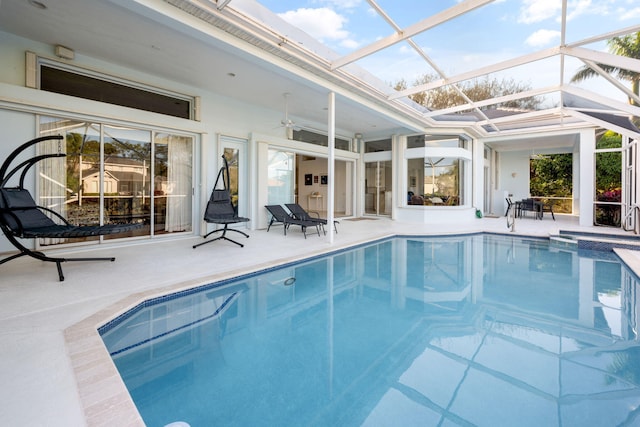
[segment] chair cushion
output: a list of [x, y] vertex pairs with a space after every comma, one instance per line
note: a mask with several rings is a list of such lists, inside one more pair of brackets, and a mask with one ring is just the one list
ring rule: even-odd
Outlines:
[[37, 206], [34, 200], [31, 195], [27, 190], [20, 188], [2, 188], [0, 191], [1, 192], [5, 207], [11, 209], [21, 209], [36, 208]]
[[39, 209], [28, 191], [20, 188], [0, 188], [1, 197], [0, 208], [7, 209], [2, 215], [2, 220], [13, 232], [18, 233], [27, 229], [56, 226], [56, 223]]
[[237, 216], [234, 208], [230, 200], [225, 201], [218, 201], [214, 202], [210, 201], [207, 205], [204, 216], [204, 220], [210, 222], [216, 222], [220, 220], [233, 220]]
[[217, 189], [213, 190], [211, 195], [210, 202], [231, 202], [231, 199], [229, 191], [224, 189]]

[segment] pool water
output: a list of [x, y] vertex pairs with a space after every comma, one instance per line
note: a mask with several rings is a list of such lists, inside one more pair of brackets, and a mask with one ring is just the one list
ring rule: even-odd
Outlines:
[[429, 238], [407, 237], [390, 239], [187, 292], [147, 301], [99, 330], [145, 423], [151, 427], [183, 422], [191, 426], [584, 426], [640, 425], [640, 344], [638, 340], [638, 280], [613, 253], [552, 247], [548, 240], [476, 234], [463, 236]]

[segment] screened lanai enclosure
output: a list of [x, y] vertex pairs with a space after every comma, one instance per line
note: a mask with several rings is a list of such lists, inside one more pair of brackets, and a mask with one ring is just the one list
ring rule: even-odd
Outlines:
[[[43, 163], [31, 185], [39, 200], [78, 223], [136, 222], [144, 225], [133, 235], [110, 236], [119, 239], [164, 238], [180, 234], [205, 235], [209, 226], [200, 219], [223, 153], [234, 158], [234, 202], [241, 215], [251, 218], [246, 228], [265, 229], [269, 219], [263, 205], [295, 203], [328, 217], [382, 216], [401, 221], [424, 223], [475, 221], [477, 210], [485, 215], [504, 216], [507, 199], [537, 198], [543, 203], [563, 203], [560, 213], [577, 217], [581, 225], [603, 225], [638, 231], [637, 127], [640, 114], [637, 77], [640, 72], [638, 11], [619, 0], [597, 5], [591, 3], [472, 0], [437, 2], [224, 0], [74, 1], [32, 2], [9, 0], [0, 5], [0, 25], [9, 66], [2, 76], [1, 119], [15, 137], [1, 152], [35, 136], [63, 133], [65, 161]], [[569, 183], [561, 193], [533, 191], [530, 172], [532, 159], [566, 153], [571, 159]], [[66, 241], [42, 241], [40, 245], [71, 243]], [[119, 22], [116, 29], [105, 22]]]
[[[332, 250], [398, 232], [435, 233], [502, 228], [508, 200], [563, 199], [565, 220], [554, 222], [545, 210], [543, 220], [525, 216], [529, 230], [560, 228], [560, 223], [591, 230], [596, 225], [621, 235], [640, 232], [639, 122], [640, 10], [633, 1], [450, 0], [0, 0], [0, 125], [3, 131], [0, 160], [30, 139], [59, 134], [62, 142], [27, 151], [18, 162], [55, 152], [67, 155], [32, 167], [24, 177], [12, 176], [8, 187], [22, 183], [33, 199], [76, 224], [137, 224], [124, 233], [84, 239], [24, 239], [32, 252], [118, 251], [118, 262], [83, 266], [62, 286], [54, 287], [27, 261], [3, 264], [0, 274], [5, 307], [2, 362], [6, 369], [2, 416], [6, 425], [133, 425], [137, 415], [121, 379], [117, 377], [102, 344], [86, 350], [100, 321], [134, 306], [144, 291], [158, 296], [171, 286], [181, 290], [208, 276], [221, 277]], [[192, 242], [217, 229], [202, 218], [224, 156], [230, 165], [230, 192], [237, 216], [251, 220], [232, 225], [252, 236], [244, 248], [210, 245], [193, 254]], [[266, 232], [270, 218], [265, 205], [295, 203], [341, 225], [317, 236]], [[610, 310], [611, 292], [588, 285], [575, 291], [587, 309], [577, 313], [608, 329], [622, 318]], [[532, 185], [532, 160], [566, 154], [562, 185]], [[368, 290], [359, 288], [310, 305], [314, 320], [332, 304], [364, 297], [384, 302], [376, 284]], [[451, 252], [435, 244], [425, 249], [408, 245], [408, 259], [447, 259], [437, 277], [450, 270]], [[502, 258], [545, 276], [551, 265], [505, 247]], [[276, 286], [275, 300], [253, 291], [250, 298], [271, 304], [281, 313], [281, 298], [310, 290], [299, 282], [293, 286]], [[394, 261], [387, 267], [375, 262], [362, 271], [397, 278]], [[592, 279], [611, 270], [593, 271], [591, 259], [573, 265]], [[11, 259], [16, 248], [0, 235], [0, 253]], [[428, 290], [427, 269], [415, 268], [416, 284]], [[479, 279], [489, 277], [479, 263], [469, 274]], [[157, 356], [172, 364], [175, 347]], [[399, 301], [406, 292], [393, 290], [388, 301]], [[447, 323], [456, 314], [440, 303]], [[527, 350], [539, 355], [539, 346], [524, 343]], [[84, 319], [82, 330], [67, 329]], [[510, 283], [497, 292], [508, 297]], [[630, 298], [615, 305], [630, 307]]]

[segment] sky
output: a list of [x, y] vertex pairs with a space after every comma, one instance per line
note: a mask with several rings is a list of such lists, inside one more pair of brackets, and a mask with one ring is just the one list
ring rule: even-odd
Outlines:
[[[444, 74], [450, 76], [547, 48], [560, 46], [561, 0], [497, 0], [429, 30], [413, 38]], [[364, 0], [257, 0], [288, 22], [300, 28], [341, 55], [347, 54], [394, 33], [393, 28]], [[568, 0], [566, 44], [640, 24], [640, 0]], [[436, 74], [435, 70], [404, 41], [361, 60], [356, 63], [384, 81], [392, 84], [402, 79], [411, 83], [424, 74]], [[461, 2], [456, 0], [377, 0], [377, 3], [400, 28], [405, 28]], [[495, 75], [499, 78], [507, 77], [535, 88], [559, 84], [561, 67], [559, 58], [511, 70], [508, 76]], [[564, 68], [566, 82], [583, 63], [569, 57]], [[590, 49], [607, 51], [604, 42], [585, 46]], [[583, 83], [588, 88], [607, 83], [603, 80]]]

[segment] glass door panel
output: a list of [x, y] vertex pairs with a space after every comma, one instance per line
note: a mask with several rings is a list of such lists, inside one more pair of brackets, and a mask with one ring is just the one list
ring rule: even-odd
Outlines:
[[[246, 152], [247, 140], [243, 139], [222, 136], [220, 140], [222, 155], [226, 159], [229, 169], [229, 189], [233, 204], [237, 209], [239, 216], [247, 216], [249, 204], [247, 187], [246, 170], [247, 159]], [[239, 223], [234, 226], [241, 227], [246, 227], [247, 223]]]
[[154, 234], [177, 232], [186, 232], [192, 230], [193, 192], [192, 175], [193, 141], [192, 137], [158, 133], [154, 139], [153, 196], [151, 200], [151, 206]]
[[623, 226], [625, 230], [632, 230], [638, 234], [640, 225], [639, 220], [640, 212], [637, 205], [636, 188], [637, 184], [636, 163], [638, 154], [637, 145], [626, 142], [623, 153], [624, 171], [624, 180], [622, 188], [624, 189], [623, 197], [624, 219]]
[[239, 150], [232, 148], [224, 148], [223, 155], [227, 162], [229, 170], [229, 178], [228, 189], [230, 193], [233, 205], [237, 207], [238, 203], [239, 192], [238, 179], [238, 170]]
[[295, 155], [291, 152], [286, 152], [272, 149], [268, 149], [268, 204], [276, 204], [295, 203], [295, 198], [294, 194], [295, 188]]
[[[104, 147], [103, 198], [105, 219], [112, 223], [141, 223], [145, 225], [143, 233], [137, 233], [137, 235], [149, 235], [151, 222], [151, 132], [110, 126], [104, 126]], [[121, 238], [121, 235], [107, 235], [104, 239]], [[85, 189], [90, 187], [84, 185]]]
[[381, 161], [377, 162], [369, 162], [365, 163], [365, 185], [366, 189], [365, 196], [365, 213], [375, 215], [391, 215], [392, 199], [391, 186], [392, 180], [392, 172], [391, 161]]
[[594, 207], [595, 209], [594, 221], [596, 225], [619, 227], [621, 226], [621, 195], [622, 176], [621, 172], [622, 158], [622, 152], [596, 152], [595, 156], [596, 172], [596, 190]]
[[[100, 152], [101, 128], [100, 124], [42, 116], [40, 120], [40, 136], [62, 134], [65, 138], [61, 141], [48, 141], [37, 146], [38, 154], [65, 153], [66, 157], [47, 159], [38, 163], [39, 177], [38, 204], [53, 210], [73, 224], [80, 225], [100, 225], [102, 221], [101, 205], [99, 200], [100, 182]], [[90, 241], [99, 241], [100, 236], [69, 239], [40, 239], [39, 246]]]

